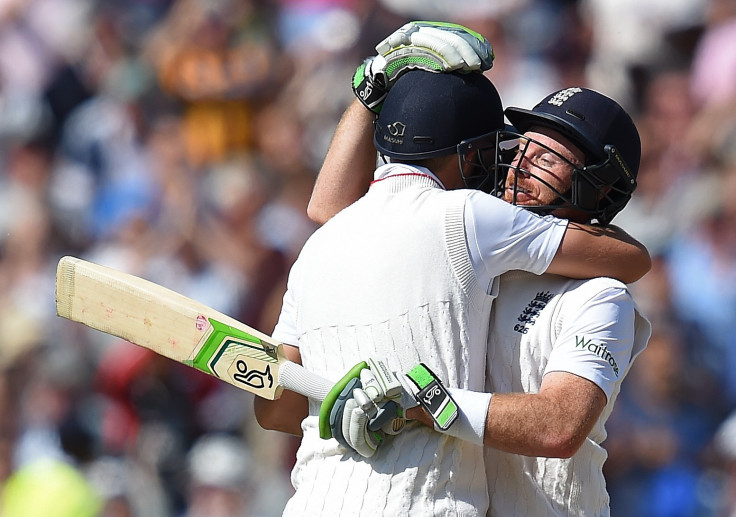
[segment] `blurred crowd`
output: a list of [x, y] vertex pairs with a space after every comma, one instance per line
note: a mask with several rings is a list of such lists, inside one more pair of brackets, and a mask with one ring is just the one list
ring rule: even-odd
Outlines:
[[355, 68], [383, 37], [411, 19], [431, 19], [461, 23], [484, 34], [494, 46], [496, 62], [489, 74], [507, 105], [529, 107], [554, 89], [575, 85], [591, 87], [618, 99], [633, 114], [642, 135], [643, 153], [637, 193], [615, 222], [647, 245], [655, 261], [652, 271], [632, 287], [638, 302], [653, 323], [655, 335], [627, 378], [609, 425], [607, 474], [613, 516], [736, 516], [736, 314], [736, 0], [173, 0], [0, 0], [0, 484], [2, 517], [276, 517], [290, 494], [289, 472], [298, 442], [293, 438], [261, 430], [253, 420], [251, 395], [198, 372], [55, 315], [54, 278], [57, 260], [68, 253], [151, 279], [270, 334], [277, 319], [289, 267], [315, 226], [305, 216], [311, 188], [339, 117], [352, 98], [350, 79]]

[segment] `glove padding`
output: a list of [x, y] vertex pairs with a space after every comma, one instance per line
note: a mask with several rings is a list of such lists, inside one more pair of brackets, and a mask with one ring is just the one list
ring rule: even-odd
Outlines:
[[437, 73], [457, 71], [467, 72], [489, 70], [493, 65], [494, 54], [490, 43], [480, 34], [457, 24], [438, 22], [414, 21], [406, 24], [383, 40], [376, 46], [377, 56], [367, 58], [358, 68], [353, 76], [352, 87], [356, 96], [367, 108], [375, 113], [380, 113], [383, 101], [394, 82], [404, 73], [413, 69], [419, 69]]
[[[371, 367], [364, 367], [365, 361], [355, 367], [337, 383], [331, 394], [340, 387], [340, 393], [335, 396], [328, 395], [320, 410], [320, 429], [322, 438], [334, 437], [341, 445], [354, 450], [364, 457], [372, 457], [387, 435], [395, 435], [403, 430], [405, 423], [404, 410], [400, 404], [404, 389], [395, 375], [389, 371], [384, 361], [370, 359], [367, 364]], [[321, 431], [327, 424], [330, 428], [326, 434]]]
[[385, 69], [390, 82], [394, 81], [403, 69], [413, 67], [438, 72], [447, 72], [459, 70], [464, 72], [489, 70], [493, 66], [494, 54], [491, 46], [487, 39], [478, 33], [458, 24], [438, 22], [414, 21], [406, 24], [390, 35], [376, 46], [377, 52], [385, 58], [387, 63]]
[[318, 427], [321, 439], [329, 439], [333, 437], [330, 425], [330, 416], [333, 409], [347, 387], [352, 383], [354, 388], [353, 379], [359, 379], [361, 371], [369, 366], [363, 361], [356, 365], [349, 371], [334, 385], [323, 401], [320, 408]]
[[332, 408], [329, 418], [331, 432], [334, 438], [345, 447], [354, 450], [364, 457], [372, 457], [384, 439], [380, 432], [370, 430], [368, 425], [369, 419], [368, 415], [361, 405], [361, 401], [370, 400], [360, 387], [361, 383], [360, 379], [353, 378], [345, 387]]

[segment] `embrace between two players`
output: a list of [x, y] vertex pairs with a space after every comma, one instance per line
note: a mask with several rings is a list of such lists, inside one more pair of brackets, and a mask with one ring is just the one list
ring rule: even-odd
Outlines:
[[[262, 427], [303, 435], [292, 477], [295, 491], [283, 515], [609, 515], [610, 509], [603, 475], [605, 424], [626, 373], [649, 339], [650, 325], [639, 312], [625, 284], [646, 274], [651, 262], [643, 246], [609, 223], [634, 192], [641, 150], [638, 132], [629, 115], [614, 100], [586, 88], [569, 88], [550, 94], [532, 109], [507, 108], [505, 114], [514, 127], [506, 127], [500, 96], [483, 72], [491, 68], [494, 56], [489, 43], [480, 35], [459, 25], [412, 21], [377, 45], [378, 55], [359, 65], [352, 83], [356, 98], [341, 120], [316, 183], [309, 208], [310, 217], [323, 224], [307, 242], [292, 269], [274, 337], [285, 344], [287, 356], [317, 374], [334, 379], [337, 372], [347, 372], [321, 405], [288, 391], [277, 401], [256, 400], [255, 410]], [[385, 163], [376, 169], [376, 150]]]

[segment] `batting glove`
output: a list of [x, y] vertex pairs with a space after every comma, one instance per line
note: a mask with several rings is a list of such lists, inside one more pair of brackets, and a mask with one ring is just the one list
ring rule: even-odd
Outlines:
[[[371, 359], [367, 362], [361, 362], [348, 372], [333, 388], [323, 402], [320, 411], [319, 422], [320, 436], [325, 439], [334, 438], [344, 447], [354, 450], [364, 457], [372, 457], [387, 435], [395, 435], [403, 430], [405, 423], [404, 410], [400, 403], [404, 391], [400, 382], [394, 374], [388, 370], [384, 361]], [[414, 400], [409, 396], [409, 404]]]
[[[381, 400], [376, 405], [379, 413], [368, 422], [368, 429], [376, 429], [381, 425], [381, 431], [386, 434], [395, 434], [404, 428], [404, 410], [420, 404], [433, 421], [435, 430], [477, 445], [483, 445], [486, 421], [492, 394], [459, 389], [446, 389], [437, 376], [423, 363], [418, 364], [406, 374], [398, 374], [390, 372], [383, 361], [369, 360], [370, 369], [359, 372], [363, 386], [362, 391], [372, 400]], [[369, 401], [360, 402], [355, 389], [354, 394], [357, 405], [365, 409], [370, 417], [373, 413]], [[396, 417], [392, 420], [393, 411], [397, 411], [402, 424], [398, 427]], [[389, 404], [396, 404], [395, 408], [389, 408]], [[391, 426], [395, 432], [391, 433]]]
[[353, 368], [333, 389], [323, 403], [320, 412], [320, 436], [327, 439], [333, 437], [341, 444], [365, 457], [372, 457], [387, 435], [396, 435], [403, 430], [406, 422], [405, 410], [421, 404], [432, 417], [437, 430], [446, 431], [459, 415], [457, 405], [439, 380], [422, 362], [405, 375], [390, 371], [385, 360], [370, 359]]
[[490, 43], [480, 34], [461, 25], [441, 22], [414, 21], [406, 24], [382, 41], [376, 46], [377, 56], [367, 58], [357, 69], [352, 79], [352, 88], [356, 96], [367, 108], [375, 113], [379, 113], [386, 95], [395, 81], [406, 71], [417, 69], [438, 73], [456, 71], [468, 72], [489, 70], [493, 66], [494, 54]]
[[[361, 372], [362, 389], [372, 401], [378, 401], [376, 410], [372, 409], [369, 404], [362, 405], [368, 413], [375, 411], [377, 416], [372, 419], [369, 425], [377, 428], [378, 411], [383, 403], [392, 402], [397, 405], [402, 417], [404, 411], [418, 405], [422, 406], [433, 419], [435, 429], [442, 432], [447, 431], [458, 417], [458, 407], [451, 395], [439, 379], [424, 363], [420, 363], [405, 374], [400, 374], [389, 370], [385, 361], [371, 359], [367, 361], [371, 370]], [[384, 422], [390, 420], [384, 415]], [[386, 431], [385, 424], [382, 430]]]
[[360, 372], [368, 367], [367, 362], [363, 361], [356, 365], [339, 380], [331, 389], [321, 404], [319, 418], [319, 424], [318, 426], [320, 437], [324, 439], [329, 439], [334, 436], [330, 427], [330, 416], [333, 410], [336, 405], [344, 404], [352, 390], [360, 386]]

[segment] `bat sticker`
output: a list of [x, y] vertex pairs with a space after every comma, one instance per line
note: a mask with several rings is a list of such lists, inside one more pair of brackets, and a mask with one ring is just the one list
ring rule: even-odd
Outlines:
[[264, 371], [259, 371], [254, 369], [248, 370], [248, 366], [245, 360], [240, 357], [235, 363], [234, 369], [238, 372], [236, 373], [232, 373], [232, 378], [240, 383], [241, 383], [256, 389], [272, 388], [274, 383], [274, 379], [272, 374], [270, 365], [267, 364]]
[[[210, 318], [209, 321], [213, 328], [212, 332], [203, 336], [204, 343], [196, 348], [197, 352], [195, 358], [186, 361], [186, 363], [206, 373], [222, 378], [230, 376], [239, 382], [255, 388], [273, 387], [274, 381], [269, 363], [278, 364], [278, 358], [273, 348], [255, 336]], [[264, 365], [263, 371], [250, 368], [245, 364], [245, 359], [251, 359]]]

